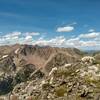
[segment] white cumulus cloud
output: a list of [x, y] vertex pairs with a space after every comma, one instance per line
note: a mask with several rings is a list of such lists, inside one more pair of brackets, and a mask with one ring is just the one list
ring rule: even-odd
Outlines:
[[38, 32], [26, 32], [25, 35], [37, 36], [41, 34]]
[[94, 32], [95, 30], [94, 29], [90, 29], [89, 32]]
[[32, 39], [32, 36], [27, 36], [26, 35], [25, 40], [29, 40]]
[[56, 31], [59, 32], [70, 32], [74, 30], [74, 27], [72, 26], [66, 26], [62, 27], [58, 27]]
[[95, 38], [99, 36], [100, 34], [100, 32], [90, 32], [92, 33], [82, 34], [78, 36], [81, 38]]
[[76, 35], [69, 37], [67, 37], [66, 35], [66, 37], [62, 35], [60, 36], [56, 36], [52, 38], [46, 38], [46, 34], [47, 35], [46, 33], [44, 37], [44, 34], [39, 36], [40, 37], [33, 38], [36, 36], [31, 34], [34, 34], [34, 32], [30, 33], [31, 32], [27, 32], [27, 34], [25, 33], [17, 32], [13, 32], [2, 36], [0, 36], [0, 45], [13, 44], [17, 43], [24, 44], [30, 44], [35, 45], [35, 44], [43, 46], [49, 46], [47, 45], [51, 46], [64, 47], [75, 47], [80, 49], [81, 48], [89, 48], [90, 50], [90, 48], [94, 49], [92, 48], [100, 49], [100, 32], [92, 32], [84, 34], [82, 34], [75, 36]]

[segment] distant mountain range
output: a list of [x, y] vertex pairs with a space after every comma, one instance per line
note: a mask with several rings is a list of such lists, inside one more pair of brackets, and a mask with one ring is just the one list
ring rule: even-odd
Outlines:
[[[59, 62], [59, 59], [62, 63], [61, 59], [62, 61], [64, 58], [65, 62], [63, 60], [63, 64], [66, 63], [73, 62], [79, 59], [84, 53], [79, 50], [75, 48], [64, 48], [52, 47], [48, 46], [44, 47], [41, 47], [37, 45], [34, 46], [30, 45], [23, 45], [15, 44], [17, 45], [7, 46], [1, 46], [0, 49], [0, 57], [1, 61], [4, 60], [8, 60], [8, 59], [12, 61], [15, 65], [15, 66], [19, 66], [17, 67], [27, 64], [33, 64], [38, 68], [44, 67], [43, 68], [47, 65], [49, 65], [46, 63], [50, 63], [48, 62], [52, 63], [52, 59], [57, 59]], [[10, 62], [11, 61], [7, 62], [10, 63]], [[55, 62], [57, 63], [56, 60]]]

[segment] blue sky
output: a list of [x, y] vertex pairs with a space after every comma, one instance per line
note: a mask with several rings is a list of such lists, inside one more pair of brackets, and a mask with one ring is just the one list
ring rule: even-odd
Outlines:
[[58, 46], [71, 47], [75, 47], [83, 49], [100, 49], [100, 10], [99, 12], [100, 6], [100, 0], [0, 0], [0, 45], [10, 44], [17, 43], [39, 44], [44, 45]]

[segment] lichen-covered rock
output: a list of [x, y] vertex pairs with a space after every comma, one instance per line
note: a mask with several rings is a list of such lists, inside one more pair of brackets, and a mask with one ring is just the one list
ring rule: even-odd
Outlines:
[[93, 64], [95, 62], [95, 58], [90, 56], [86, 56], [81, 59], [81, 60], [83, 64]]

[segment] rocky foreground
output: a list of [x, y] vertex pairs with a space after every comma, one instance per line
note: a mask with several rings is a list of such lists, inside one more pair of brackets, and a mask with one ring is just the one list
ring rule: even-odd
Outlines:
[[[24, 47], [24, 51], [21, 47], [21, 51], [17, 54], [19, 55], [13, 54], [15, 53], [10, 53], [10, 56], [6, 54], [6, 56], [1, 56], [3, 57], [0, 61], [0, 100], [100, 100], [100, 60], [98, 56], [97, 58], [97, 54], [92, 56], [87, 56], [84, 54], [74, 51], [72, 53], [72, 50], [69, 56], [68, 53], [69, 55], [68, 51], [66, 52], [67, 56], [65, 54], [65, 48], [64, 51], [60, 49], [60, 50], [57, 49], [53, 51], [53, 55], [55, 56], [46, 56], [45, 53], [44, 52], [44, 56], [42, 55], [44, 58], [47, 57], [48, 59], [44, 67], [38, 67], [32, 63], [28, 63], [24, 60], [22, 60], [26, 56], [27, 52], [29, 56], [30, 53], [32, 58], [32, 56], [34, 56], [33, 48], [28, 48], [28, 50], [26, 50]], [[49, 51], [50, 53], [52, 48], [50, 48]], [[19, 56], [23, 58], [21, 59], [22, 58], [19, 59]], [[25, 54], [22, 56], [22, 53]], [[17, 65], [16, 63], [15, 61], [17, 61]], [[14, 52], [16, 53], [18, 51]], [[47, 51], [46, 54], [48, 54]], [[77, 57], [74, 56], [78, 55], [77, 56]], [[18, 66], [19, 64], [20, 66], [20, 67]], [[23, 64], [22, 61], [24, 62]], [[56, 51], [56, 55], [55, 53]]]
[[[64, 66], [56, 67], [52, 68], [48, 75], [43, 74], [43, 73], [38, 70], [31, 74], [28, 80], [24, 82], [22, 82], [18, 84], [6, 95], [4, 100], [99, 100], [100, 98], [100, 65], [94, 62], [76, 62], [78, 63], [70, 64], [65, 64]], [[3, 96], [2, 98], [4, 98]]]

